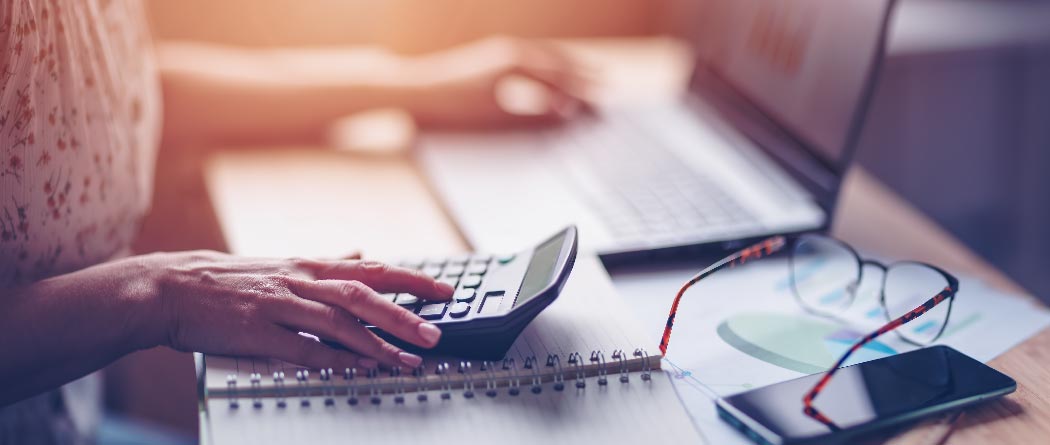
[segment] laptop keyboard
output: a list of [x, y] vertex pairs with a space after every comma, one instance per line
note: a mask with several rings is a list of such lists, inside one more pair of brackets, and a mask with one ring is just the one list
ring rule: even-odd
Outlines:
[[744, 208], [716, 182], [705, 176], [701, 171], [688, 167], [674, 154], [659, 146], [656, 138], [649, 137], [639, 128], [621, 120], [611, 125], [596, 125], [576, 135], [567, 151], [579, 160], [577, 164], [585, 166], [591, 176], [597, 179], [603, 189], [602, 193], [590, 193], [590, 204], [606, 224], [615, 237], [621, 240], [648, 240], [663, 241], [692, 239], [751, 228], [757, 226], [757, 219]]

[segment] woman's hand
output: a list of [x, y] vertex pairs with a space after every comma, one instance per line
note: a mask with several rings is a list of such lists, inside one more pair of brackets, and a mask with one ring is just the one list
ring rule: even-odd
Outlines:
[[405, 109], [423, 126], [483, 128], [556, 123], [590, 107], [583, 98], [588, 84], [579, 65], [557, 47], [543, 42], [503, 37], [492, 37], [443, 51], [415, 57], [404, 57], [374, 48], [298, 49], [251, 49], [179, 42], [163, 42], [157, 46], [164, 100], [164, 144], [179, 148], [239, 144], [269, 144], [293, 141], [315, 141], [332, 122], [361, 111], [392, 107]]
[[423, 126], [492, 127], [559, 123], [590, 107], [584, 95], [588, 82], [577, 63], [557, 47], [542, 42], [502, 37], [491, 37], [458, 47], [407, 60], [405, 69], [418, 92], [409, 96], [406, 107]]
[[[216, 354], [274, 358], [309, 367], [373, 367], [377, 365], [417, 367], [422, 359], [389, 343], [367, 330], [364, 323], [374, 325], [412, 344], [426, 348], [436, 345], [440, 336], [439, 328], [385, 298], [380, 293], [406, 292], [427, 300], [448, 301], [454, 289], [414, 270], [399, 268], [376, 262], [359, 260], [249, 259], [213, 252], [160, 253], [139, 258], [148, 272], [164, 329], [160, 341], [175, 349]], [[297, 333], [306, 332], [344, 345], [349, 351], [336, 349]]]

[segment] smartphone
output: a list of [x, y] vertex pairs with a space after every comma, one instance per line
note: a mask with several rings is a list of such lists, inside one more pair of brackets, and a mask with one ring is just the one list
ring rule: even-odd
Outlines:
[[817, 374], [767, 386], [719, 399], [715, 404], [721, 418], [759, 444], [848, 443], [865, 434], [941, 412], [1004, 396], [1016, 390], [1016, 382], [1008, 376], [947, 346], [934, 346], [841, 368], [835, 375], [814, 402], [814, 406], [835, 424], [830, 426], [812, 419], [803, 412], [802, 398], [823, 375]]

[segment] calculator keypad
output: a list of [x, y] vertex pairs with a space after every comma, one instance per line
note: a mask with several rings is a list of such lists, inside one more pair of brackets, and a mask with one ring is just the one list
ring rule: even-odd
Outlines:
[[429, 303], [407, 293], [397, 294], [393, 301], [427, 320], [433, 321], [445, 319], [461, 319], [469, 316], [479, 303], [478, 291], [492, 266], [500, 264], [490, 255], [479, 254], [474, 256], [462, 255], [446, 258], [431, 258], [424, 261], [402, 261], [399, 266], [419, 270], [426, 275], [448, 284], [456, 289], [451, 301], [447, 303], [441, 302]]

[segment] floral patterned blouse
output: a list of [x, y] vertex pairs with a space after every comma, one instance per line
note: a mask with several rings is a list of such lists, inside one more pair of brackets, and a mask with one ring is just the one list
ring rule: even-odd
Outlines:
[[144, 8], [139, 0], [4, 0], [0, 2], [0, 222], [0, 288], [26, 283], [103, 262], [128, 246], [137, 232], [138, 221], [148, 209], [160, 122], [160, 90]]
[[[0, 0], [0, 300], [4, 289], [104, 262], [127, 248], [137, 232], [139, 221], [149, 207], [160, 124], [160, 90], [144, 8], [139, 0]], [[99, 377], [96, 373], [55, 391], [0, 408], [0, 443], [41, 444], [81, 442], [88, 439], [101, 414]]]

